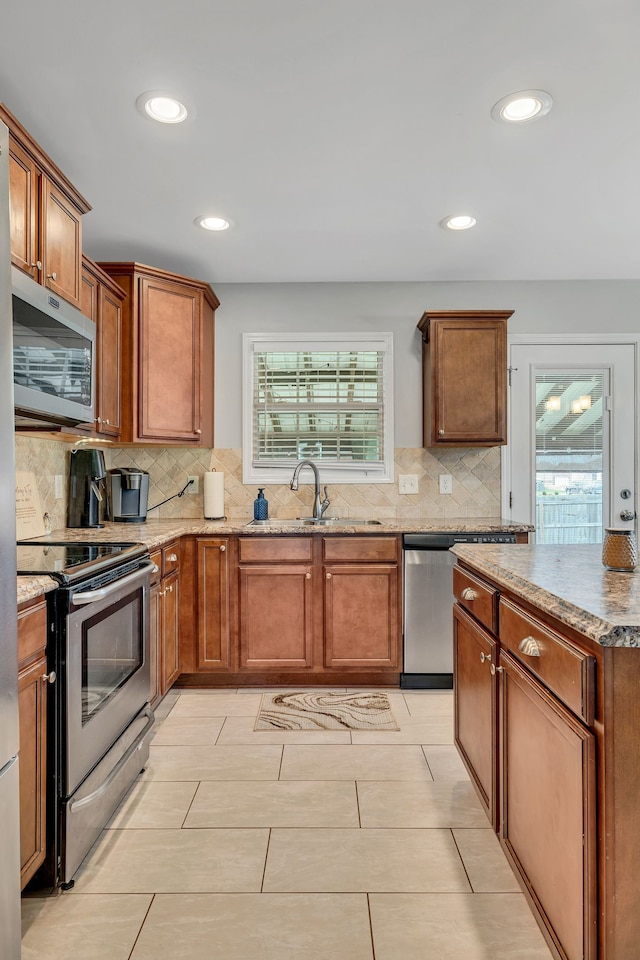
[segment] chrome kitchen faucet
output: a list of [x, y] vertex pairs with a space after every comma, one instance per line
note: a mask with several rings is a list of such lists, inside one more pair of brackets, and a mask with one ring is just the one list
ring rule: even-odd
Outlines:
[[305, 466], [310, 467], [313, 471], [315, 482], [315, 487], [313, 511], [313, 518], [317, 520], [322, 518], [324, 513], [330, 504], [327, 492], [327, 486], [324, 486], [324, 500], [320, 500], [320, 485], [319, 472], [317, 467], [311, 460], [302, 460], [296, 466], [290, 484], [291, 490], [298, 491], [298, 479], [301, 469]]

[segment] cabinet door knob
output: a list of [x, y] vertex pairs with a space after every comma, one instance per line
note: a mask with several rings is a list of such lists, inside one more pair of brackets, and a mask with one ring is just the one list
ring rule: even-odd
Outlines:
[[203, 432], [202, 431], [200, 428], [197, 428], [194, 432], [199, 435]]
[[177, 562], [178, 558], [177, 554], [173, 553], [172, 553], [167, 556], [167, 560], [170, 562]]
[[55, 281], [57, 281], [57, 272], [52, 272], [51, 274], [47, 274], [47, 279], [51, 279]]
[[[311, 574], [312, 573], [308, 572], [305, 574], [305, 578], [308, 580], [312, 579], [311, 578]], [[329, 574], [328, 576], [330, 576]]]
[[491, 660], [491, 654], [486, 654], [482, 651], [480, 654], [480, 659], [481, 663], [488, 662], [492, 661]]
[[39, 271], [42, 270], [42, 263], [39, 259], [35, 262], [30, 264], [31, 268], [36, 267]]
[[490, 663], [490, 671], [492, 675], [495, 675], [496, 673], [500, 673], [504, 672], [504, 668], [502, 666], [496, 667], [494, 663]]
[[47, 673], [41, 676], [40, 678], [42, 682], [52, 684], [56, 681], [57, 677], [55, 671], [51, 671], [50, 673]]
[[440, 428], [438, 432], [439, 432], [439, 435], [443, 435], [445, 434], [445, 430], [442, 428]]
[[470, 587], [465, 587], [461, 593], [461, 598], [465, 600], [472, 601], [478, 598], [479, 594], [475, 590]]
[[541, 650], [539, 642], [533, 636], [527, 636], [520, 641], [518, 649], [525, 655], [531, 657], [541, 657]]
[[221, 552], [225, 552], [226, 550], [226, 545], [222, 544], [219, 549], [220, 549]]
[[108, 419], [105, 419], [104, 423], [108, 425], [110, 425], [110, 419], [106, 418]]
[[331, 573], [326, 573], [326, 579], [329, 580], [332, 578], [332, 577]]
[[173, 585], [171, 585], [166, 588], [166, 593], [172, 593], [173, 591]]

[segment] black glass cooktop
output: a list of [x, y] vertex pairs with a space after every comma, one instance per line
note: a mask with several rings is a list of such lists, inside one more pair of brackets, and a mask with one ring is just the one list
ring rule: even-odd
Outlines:
[[90, 543], [38, 541], [18, 541], [17, 550], [17, 575], [45, 575], [50, 576], [65, 584], [89, 577], [147, 554], [148, 550], [144, 544], [128, 542], [110, 543]]

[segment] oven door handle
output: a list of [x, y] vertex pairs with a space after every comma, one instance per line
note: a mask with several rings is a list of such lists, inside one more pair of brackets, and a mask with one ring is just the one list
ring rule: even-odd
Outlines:
[[155, 720], [154, 714], [151, 708], [147, 706], [141, 715], [147, 717], [147, 722], [139, 735], [129, 747], [102, 783], [88, 795], [78, 800], [71, 800], [68, 805], [69, 812], [72, 813], [76, 810], [86, 806], [95, 801], [105, 794], [122, 769], [131, 757], [141, 746], [145, 736], [154, 724]]
[[108, 585], [102, 588], [96, 590], [74, 593], [72, 592], [70, 598], [71, 603], [75, 606], [93, 603], [107, 598], [115, 592], [141, 578], [143, 574], [158, 572], [158, 567], [153, 563], [148, 563], [143, 565], [135, 571], [123, 577], [113, 581]]

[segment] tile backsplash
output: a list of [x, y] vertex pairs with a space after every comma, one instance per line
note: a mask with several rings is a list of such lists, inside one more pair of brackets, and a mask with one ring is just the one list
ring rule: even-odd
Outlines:
[[[397, 448], [395, 452], [395, 484], [329, 484], [329, 516], [360, 518], [374, 515], [380, 519], [500, 517], [501, 448], [465, 448], [434, 452], [420, 448]], [[224, 472], [225, 514], [231, 520], [251, 519], [258, 486], [243, 486], [241, 450], [162, 447], [105, 448], [106, 468], [134, 466], [150, 472], [149, 501], [150, 508], [170, 497], [170, 501], [149, 512], [149, 518], [200, 518], [204, 517], [203, 474], [210, 469]], [[35, 472], [43, 509], [51, 518], [53, 530], [66, 526], [69, 451], [73, 445], [49, 439], [20, 436], [16, 436], [16, 469]], [[312, 504], [312, 488], [302, 482], [297, 492], [290, 491], [288, 484], [266, 486], [270, 517], [283, 518], [309, 514]], [[419, 494], [399, 494], [397, 480], [399, 474], [418, 475]], [[175, 497], [191, 475], [200, 477], [199, 493]], [[452, 495], [439, 494], [439, 477], [443, 473], [453, 477]], [[54, 499], [54, 477], [63, 476], [63, 499]]]

